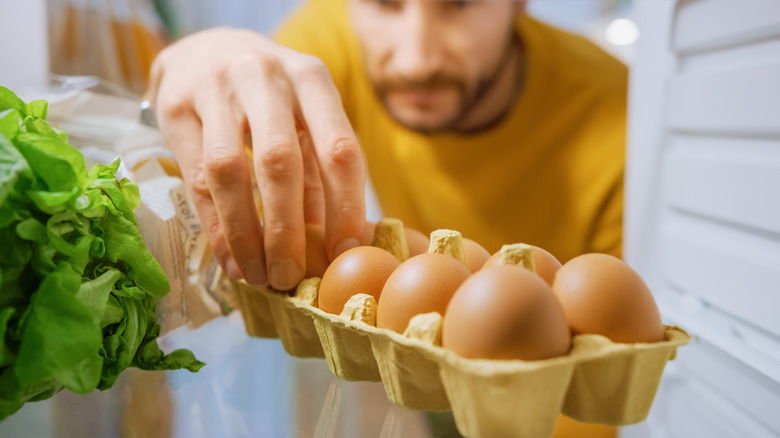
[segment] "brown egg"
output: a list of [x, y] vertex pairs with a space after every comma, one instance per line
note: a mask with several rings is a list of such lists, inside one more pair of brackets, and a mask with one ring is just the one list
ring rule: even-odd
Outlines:
[[442, 345], [465, 358], [539, 360], [567, 354], [571, 341], [570, 331], [563, 311], [551, 289], [540, 277], [521, 267], [512, 265], [497, 265], [486, 267], [473, 275], [457, 289], [446, 311], [443, 324]]
[[483, 266], [491, 256], [489, 252], [485, 248], [475, 241], [467, 238], [462, 238], [468, 266], [471, 273], [473, 273], [481, 269]]
[[630, 266], [620, 259], [606, 254], [585, 254], [568, 261], [557, 273], [552, 289], [561, 303], [573, 333], [578, 334], [583, 333], [604, 335], [613, 341], [623, 343], [656, 342], [664, 339], [664, 330], [659, 310], [649, 289], [642, 279]]
[[424, 233], [412, 228], [405, 227], [404, 229], [409, 250], [409, 256], [412, 257], [416, 255], [427, 253], [430, 245], [430, 240]]
[[316, 277], [322, 277], [329, 264], [324, 245], [325, 240], [324, 231], [324, 226], [319, 224], [306, 224], [306, 265], [305, 278]]
[[[533, 248], [534, 262], [536, 269], [536, 273], [546, 281], [549, 285], [553, 284], [556, 273], [562, 266], [555, 256], [541, 248], [533, 245], [529, 245]], [[501, 257], [501, 252], [498, 251], [491, 256], [485, 263], [483, 267], [497, 265]]]
[[362, 293], [372, 295], [378, 302], [386, 280], [395, 269], [400, 265], [400, 261], [390, 253], [382, 249], [369, 246], [359, 246], [344, 252], [333, 261], [324, 273], [320, 286], [318, 300], [320, 309], [326, 312], [337, 314], [341, 313], [346, 302], [355, 294]]
[[382, 291], [377, 310], [377, 327], [390, 329], [399, 333], [403, 333], [412, 317], [420, 313], [437, 312], [443, 315], [450, 299], [457, 288], [470, 274], [467, 268], [451, 256], [435, 253], [427, 253], [415, 256], [402, 263], [389, 277]]

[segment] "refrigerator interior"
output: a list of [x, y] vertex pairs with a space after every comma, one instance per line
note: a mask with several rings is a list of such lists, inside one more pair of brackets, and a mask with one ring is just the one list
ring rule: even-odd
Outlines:
[[[669, 364], [648, 421], [620, 430], [623, 437], [780, 437], [780, 319], [776, 315], [780, 305], [780, 61], [780, 2], [773, 0], [635, 0], [633, 9], [642, 33], [632, 65], [626, 225], [626, 258], [637, 268], [653, 289], [667, 323], [678, 324], [697, 337], [690, 345], [680, 349], [677, 359]], [[323, 363], [290, 359], [276, 342], [245, 338], [241, 322], [233, 317], [179, 338], [214, 362], [229, 357], [221, 371], [197, 383], [184, 373], [174, 374], [170, 381], [181, 410], [176, 418], [189, 418], [197, 410], [217, 409], [226, 423], [198, 424], [183, 421], [173, 426], [181, 436], [196, 436], [194, 431], [265, 430], [281, 433], [304, 419], [306, 432], [314, 430], [319, 419], [342, 418], [338, 424], [323, 425], [358, 434], [358, 420], [373, 425], [375, 435], [386, 427], [398, 433], [419, 427], [420, 418], [383, 403], [377, 418], [357, 418], [351, 412], [361, 412], [357, 393], [371, 392], [381, 404], [381, 387], [346, 383], [332, 378]], [[99, 430], [112, 430], [117, 420], [115, 408], [122, 393], [117, 392], [78, 406], [65, 394], [52, 403], [30, 404], [15, 419], [0, 426], [0, 436], [54, 436], [53, 416], [105, 413], [93, 426]], [[29, 73], [12, 77], [0, 65], [0, 76], [37, 86], [46, 75], [46, 59], [34, 55], [9, 68]], [[4, 2], [0, 10], [0, 28], [42, 26], [40, 21], [8, 23], [1, 17], [26, 16], [12, 8], [40, 8], [44, 1]], [[308, 376], [317, 396], [297, 412], [296, 392], [305, 381], [292, 376]], [[17, 46], [29, 56], [41, 53], [30, 49], [30, 44], [45, 45], [45, 38]], [[288, 397], [273, 403], [257, 395], [264, 392]], [[210, 334], [232, 339], [209, 348]], [[327, 406], [340, 407], [338, 413], [319, 411]], [[195, 396], [215, 403], [193, 403]], [[241, 367], [236, 357], [255, 365]], [[227, 390], [214, 384], [229, 380]], [[46, 34], [30, 30], [26, 35]]]
[[780, 304], [780, 81], [780, 3], [775, 1], [685, 0], [641, 0], [634, 5], [642, 33], [631, 75], [626, 212], [626, 257], [651, 286], [667, 323], [678, 324], [696, 337], [668, 367], [647, 423], [623, 429], [623, 436], [661, 438], [691, 436], [724, 437], [767, 437], [780, 435], [780, 320], [776, 315]]

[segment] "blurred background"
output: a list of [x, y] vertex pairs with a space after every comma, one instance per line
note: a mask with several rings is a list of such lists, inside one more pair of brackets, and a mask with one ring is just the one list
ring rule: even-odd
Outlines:
[[[201, 29], [221, 25], [253, 29], [264, 33], [273, 32], [281, 19], [302, 0], [229, 0], [217, 2], [210, 0], [155, 0], [154, 5], [160, 12], [173, 38], [177, 38]], [[536, 17], [558, 26], [589, 37], [627, 62], [632, 55], [631, 47], [637, 36], [636, 29], [629, 24], [615, 20], [631, 18], [632, 0], [529, 0], [528, 5], [529, 12]]]
[[[394, 406], [388, 401], [381, 383], [355, 383], [336, 380], [323, 360], [291, 358], [277, 341], [247, 337], [239, 314], [234, 313], [192, 331], [180, 330], [166, 335], [164, 350], [186, 347], [209, 365], [195, 375], [185, 372], [154, 373], [127, 371], [112, 390], [80, 397], [64, 391], [50, 400], [25, 405], [18, 413], [0, 423], [0, 436], [11, 438], [82, 437], [144, 437], [291, 436], [416, 438], [459, 436], [445, 418], [433, 432], [423, 414]], [[16, 62], [0, 64], [0, 82], [13, 89], [44, 88], [49, 80], [48, 71], [56, 75], [100, 77], [102, 87], [116, 85], [109, 91], [140, 99], [148, 83], [149, 69], [157, 53], [172, 42], [196, 31], [216, 26], [232, 26], [271, 34], [303, 0], [39, 0], [21, 3], [3, 0], [0, 6], [0, 28], [11, 35], [24, 28], [27, 39], [23, 48], [4, 39], [1, 53]], [[631, 63], [638, 31], [631, 20], [632, 4], [630, 0], [530, 0], [528, 6], [531, 15], [592, 39], [627, 64]], [[376, 221], [378, 213], [375, 203], [368, 208]]]
[[[780, 141], [780, 1], [766, 0], [528, 0], [528, 12], [540, 19], [589, 38], [631, 67], [624, 255], [650, 285], [667, 323], [680, 325], [696, 337], [667, 368], [648, 421], [620, 429], [620, 437], [643, 438], [708, 437], [780, 437], [780, 319]], [[112, 391], [78, 398], [64, 392], [47, 402], [31, 403], [0, 425], [1, 437], [224, 436], [305, 436], [406, 437], [449, 436], [447, 430], [430, 433], [418, 413], [390, 405], [380, 385], [343, 382], [333, 377], [322, 360], [295, 359], [286, 354], [278, 341], [248, 338], [236, 313], [167, 338], [167, 348], [186, 346], [209, 364], [196, 376], [173, 371], [164, 377], [129, 373]], [[49, 73], [99, 76], [138, 97], [143, 93], [152, 59], [165, 45], [197, 30], [222, 25], [272, 32], [299, 0], [0, 0], [0, 83], [16, 90], [39, 90], [49, 84]], [[155, 412], [144, 391], [129, 391], [136, 379], [141, 388], [162, 388], [162, 410]], [[151, 431], [127, 425], [148, 424]], [[158, 424], [148, 418], [170, 420]]]
[[[139, 94], [143, 93], [148, 77], [149, 67], [157, 52], [172, 41], [202, 29], [218, 26], [227, 26], [251, 29], [267, 34], [273, 32], [284, 17], [300, 4], [301, 0], [150, 0], [48, 0], [48, 35], [50, 68], [53, 73], [65, 75], [95, 75]], [[531, 14], [543, 20], [588, 37], [628, 64], [632, 61], [634, 44], [638, 37], [638, 30], [631, 18], [632, 0], [530, 0], [528, 7]]]

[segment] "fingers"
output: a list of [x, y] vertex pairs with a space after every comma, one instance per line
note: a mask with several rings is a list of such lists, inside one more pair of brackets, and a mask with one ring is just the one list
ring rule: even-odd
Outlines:
[[229, 276], [240, 279], [242, 273], [237, 264], [231, 255], [229, 247], [224, 237], [215, 205], [208, 187], [206, 175], [202, 159], [202, 127], [194, 112], [177, 110], [165, 105], [158, 105], [158, 116], [162, 133], [169, 145], [173, 148], [176, 155], [191, 197], [216, 258]]
[[263, 203], [263, 222], [264, 246], [270, 284], [275, 288], [282, 290], [292, 289], [303, 277], [305, 265], [304, 188], [304, 165], [296, 128], [292, 91], [287, 80], [256, 82], [253, 87], [247, 87], [242, 95], [242, 103], [247, 112], [247, 116], [252, 135], [256, 179]]
[[331, 260], [343, 251], [359, 245], [365, 222], [365, 172], [363, 158], [359, 144], [342, 106], [340, 96], [325, 66], [317, 58], [305, 57], [305, 62], [299, 62], [292, 76], [303, 116], [306, 121], [315, 148], [322, 179], [325, 199], [326, 251]]
[[323, 225], [325, 224], [325, 206], [324, 191], [315, 150], [311, 138], [305, 130], [299, 129], [298, 137], [303, 157], [304, 171], [304, 220], [306, 224], [313, 223]]
[[242, 275], [250, 284], [259, 285], [267, 284], [266, 266], [263, 251], [263, 236], [254, 203], [249, 166], [243, 143], [243, 128], [242, 117], [234, 113], [225, 95], [207, 100], [209, 102], [198, 106], [198, 112], [202, 121], [203, 143], [203, 167], [205, 171], [207, 185], [221, 226], [221, 232]]
[[[229, 276], [242, 276], [254, 284], [270, 283], [276, 289], [289, 289], [299, 282], [305, 272], [305, 222], [326, 224], [326, 251], [331, 259], [348, 248], [359, 245], [365, 222], [365, 173], [362, 155], [355, 135], [341, 105], [340, 97], [324, 65], [314, 58], [288, 51], [253, 33], [223, 30], [198, 35], [178, 43], [177, 49], [162, 53], [153, 66], [149, 96], [155, 106], [162, 131], [177, 156], [195, 204], [216, 255]], [[253, 202], [250, 168], [245, 155], [242, 140], [247, 123], [252, 132], [254, 167], [263, 207], [262, 227]]]

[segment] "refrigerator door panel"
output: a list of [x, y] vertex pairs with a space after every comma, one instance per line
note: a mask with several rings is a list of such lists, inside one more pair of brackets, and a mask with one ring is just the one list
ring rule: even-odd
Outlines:
[[780, 203], [772, 201], [780, 185], [780, 140], [726, 138], [673, 134], [669, 136], [668, 149], [663, 156], [664, 175], [662, 188], [664, 200], [673, 209], [721, 223], [726, 222], [747, 232], [758, 234], [759, 239], [764, 240], [761, 234], [766, 233], [780, 234]]
[[[748, 437], [761, 438], [768, 438], [776, 436], [777, 431], [773, 431], [757, 421], [737, 405], [694, 377], [681, 373], [679, 375], [668, 379], [668, 383], [659, 390], [653, 410], [648, 420], [649, 437], [656, 438], [704, 437], [720, 438]], [[640, 438], [629, 428], [625, 428], [621, 434], [621, 438]]]
[[676, 28], [672, 40], [672, 44], [676, 52], [681, 53], [707, 50], [740, 43], [744, 41], [759, 39], [766, 35], [775, 35], [780, 25], [780, 3], [773, 0], [752, 0], [745, 2], [735, 2], [731, 0], [710, 0], [706, 1], [690, 0], [681, 0], [678, 4], [674, 19]]
[[632, 69], [629, 109], [629, 145], [626, 182], [625, 255], [651, 286], [666, 321], [682, 326], [697, 338], [669, 366], [646, 424], [622, 429], [622, 435], [636, 438], [700, 436], [715, 437], [780, 437], [780, 327], [780, 159], [780, 2], [767, 0], [734, 1], [724, 0], [637, 0], [635, 10], [643, 37], [637, 45], [637, 62]]
[[733, 226], [716, 223], [704, 223], [698, 216], [681, 213], [668, 214], [666, 227], [660, 234], [665, 255], [661, 263], [665, 282], [676, 289], [692, 294], [706, 304], [766, 332], [777, 340], [780, 335], [780, 321], [777, 317], [777, 310], [780, 306], [780, 296], [775, 285], [780, 284], [780, 246], [769, 244], [761, 245]]

